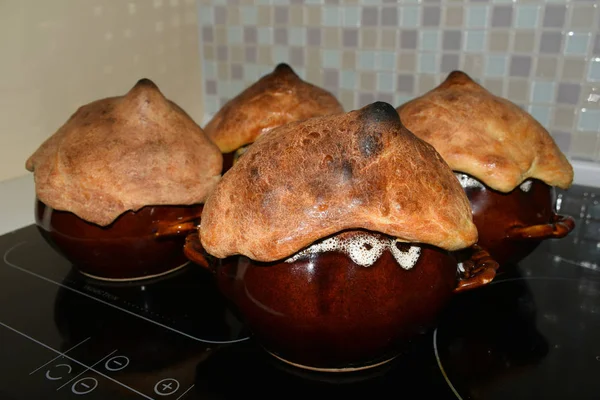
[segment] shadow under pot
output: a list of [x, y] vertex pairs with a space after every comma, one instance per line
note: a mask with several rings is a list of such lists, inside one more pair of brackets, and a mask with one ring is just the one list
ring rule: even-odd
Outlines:
[[176, 271], [185, 266], [189, 261], [182, 250], [186, 235], [196, 230], [199, 223], [203, 205], [181, 206], [146, 206], [135, 212], [129, 211], [122, 214], [111, 224], [104, 227], [86, 221], [71, 212], [55, 210], [36, 198], [35, 213], [35, 222], [42, 235], [50, 245], [70, 262], [76, 270], [89, 277], [103, 281], [121, 282], [154, 278]]
[[574, 229], [575, 221], [569, 216], [558, 215], [554, 211], [554, 188], [537, 179], [527, 180], [510, 192], [504, 193], [491, 189], [478, 180], [466, 174], [455, 172], [471, 204], [474, 223], [478, 230], [478, 245], [487, 250], [493, 258], [501, 265], [509, 263], [516, 263], [531, 253], [543, 240], [563, 238]]
[[206, 254], [197, 234], [188, 235], [184, 251], [192, 261], [213, 271], [220, 290], [232, 303], [259, 343], [273, 356], [293, 366], [316, 371], [333, 372], [351, 372], [379, 366], [396, 357], [411, 338], [426, 332], [435, 325], [438, 315], [455, 293], [487, 284], [494, 278], [497, 265], [484, 250], [477, 248], [471, 252], [471, 259], [458, 263], [457, 255], [432, 246], [403, 243], [382, 234], [365, 231], [346, 231], [317, 242], [287, 259], [268, 263], [254, 261], [244, 255], [218, 259]]

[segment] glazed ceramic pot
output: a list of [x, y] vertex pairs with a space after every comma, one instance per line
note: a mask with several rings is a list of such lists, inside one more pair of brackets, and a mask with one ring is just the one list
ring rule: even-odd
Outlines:
[[[487, 284], [494, 278], [497, 265], [482, 249], [476, 249], [470, 259], [459, 263], [456, 255], [431, 246], [417, 246], [391, 241], [391, 246], [380, 246], [391, 238], [370, 232], [370, 239], [344, 247], [352, 251], [325, 250], [310, 254], [300, 253], [289, 259], [270, 263], [256, 262], [244, 256], [217, 259], [206, 255], [196, 234], [189, 235], [184, 250], [191, 260], [213, 271], [220, 290], [233, 304], [260, 344], [275, 357], [294, 366], [317, 371], [347, 372], [376, 367], [394, 358], [407, 341], [433, 327], [440, 312], [455, 293]], [[353, 231], [343, 233], [344, 237], [364, 236], [364, 232]]]
[[103, 227], [86, 221], [71, 212], [55, 210], [36, 199], [35, 222], [42, 236], [80, 272], [92, 278], [108, 281], [126, 281], [155, 278], [179, 269], [187, 264], [188, 260], [182, 250], [186, 235], [191, 231], [196, 231], [203, 205], [183, 206], [147, 206], [135, 212], [127, 212], [121, 215], [109, 226]]
[[474, 223], [477, 227], [479, 236], [478, 244], [487, 250], [490, 254], [500, 265], [517, 262], [532, 252], [543, 240], [562, 238], [574, 229], [575, 224], [573, 218], [554, 213], [554, 188], [541, 181], [534, 179], [528, 180], [510, 192], [504, 193], [491, 189], [479, 181], [465, 174], [456, 174], [468, 197], [471, 204]]

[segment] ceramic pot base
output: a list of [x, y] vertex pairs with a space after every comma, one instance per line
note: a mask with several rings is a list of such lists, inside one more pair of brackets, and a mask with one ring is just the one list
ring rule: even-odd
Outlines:
[[279, 356], [267, 350], [266, 350], [270, 355], [283, 362], [294, 367], [302, 369], [316, 372], [339, 373], [345, 373], [363, 371], [376, 368], [386, 364], [394, 360], [397, 356], [392, 357], [378, 362], [357, 367], [335, 368], [322, 368], [304, 365], [293, 362]]
[[115, 283], [135, 282], [140, 281], [144, 281], [148, 280], [162, 277], [173, 273], [182, 269], [191, 263], [188, 261], [183, 264], [176, 267], [160, 273], [151, 275], [146, 275], [138, 277], [118, 278], [111, 278], [98, 276], [88, 273], [76, 268], [78, 272], [87, 277], [99, 281]]

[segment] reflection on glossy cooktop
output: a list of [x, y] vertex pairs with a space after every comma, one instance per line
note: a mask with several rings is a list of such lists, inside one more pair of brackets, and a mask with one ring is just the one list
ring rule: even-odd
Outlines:
[[497, 399], [562, 398], [597, 399], [600, 388], [600, 346], [600, 273], [596, 267], [600, 248], [591, 240], [585, 239], [594, 246], [581, 251], [577, 236], [564, 243], [548, 241], [518, 265], [508, 268], [489, 286], [456, 296], [444, 313], [437, 328], [410, 343], [402, 355], [379, 369], [341, 375], [310, 373], [281, 364], [261, 349], [252, 339], [234, 312], [219, 294], [210, 274], [193, 264], [174, 274], [153, 282], [107, 285], [83, 277], [44, 242], [34, 225], [0, 237], [0, 340], [0, 361], [3, 365], [0, 377], [0, 399], [122, 398], [171, 399], [229, 399], [255, 395], [264, 398], [331, 395], [355, 398], [360, 395], [379, 397], [391, 393], [402, 398], [471, 399]]

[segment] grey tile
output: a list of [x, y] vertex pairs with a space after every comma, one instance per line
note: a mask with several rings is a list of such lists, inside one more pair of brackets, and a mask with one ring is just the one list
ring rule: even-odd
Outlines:
[[443, 54], [441, 60], [440, 68], [440, 72], [444, 73], [448, 73], [459, 69], [459, 55], [457, 54]]
[[219, 24], [224, 25], [226, 24], [227, 14], [227, 10], [225, 6], [215, 6], [214, 9], [214, 20], [215, 24]]
[[325, 69], [324, 72], [323, 81], [323, 85], [327, 88], [335, 88], [339, 87], [339, 73], [337, 69]]
[[540, 45], [539, 49], [540, 53], [558, 53], [561, 51], [562, 43], [562, 34], [563, 33], [559, 32], [546, 31], [542, 33], [540, 40]]
[[223, 97], [219, 99], [219, 103], [220, 107], [223, 107], [229, 100], [229, 98]]
[[217, 46], [217, 60], [220, 61], [227, 61], [228, 59], [228, 47], [224, 45], [221, 45]]
[[245, 61], [251, 63], [256, 63], [257, 59], [257, 47], [247, 46], [245, 48]]
[[494, 27], [508, 27], [512, 25], [513, 7], [511, 6], [494, 6], [492, 11], [492, 15], [491, 26]]
[[243, 79], [243, 69], [241, 64], [231, 64], [231, 78], [234, 79], [239, 80]]
[[209, 95], [216, 95], [217, 93], [217, 82], [214, 80], [207, 80], [206, 83], [206, 93]]
[[208, 43], [213, 43], [214, 41], [214, 32], [213, 27], [209, 26], [206, 26], [202, 28], [202, 38], [203, 42]]
[[378, 25], [378, 11], [376, 7], [370, 7], [366, 6], [362, 10], [361, 24], [365, 26], [374, 26]]
[[543, 27], [561, 28], [564, 26], [566, 15], [567, 8], [563, 5], [546, 5], [544, 12], [543, 23]]
[[581, 91], [581, 85], [574, 83], [559, 83], [557, 92], [557, 96], [556, 100], [558, 103], [569, 104], [576, 104], [578, 103]]
[[373, 103], [374, 101], [375, 103], [375, 98], [373, 93], [360, 93], [359, 96], [359, 107], [365, 106]]
[[256, 44], [257, 42], [257, 28], [254, 26], [248, 26], [244, 27], [244, 41], [245, 43]]
[[284, 46], [288, 44], [288, 29], [283, 27], [276, 27], [274, 30], [274, 43], [278, 45], [284, 45]]
[[321, 46], [321, 30], [320, 28], [312, 27], [308, 27], [306, 33], [307, 31], [307, 44], [311, 46]]
[[356, 28], [345, 28], [342, 32], [342, 40], [343, 46], [348, 47], [358, 47], [358, 29]]
[[405, 31], [401, 31], [400, 42], [400, 47], [403, 49], [416, 49], [417, 47], [418, 34], [416, 30], [403, 30]]
[[291, 47], [290, 50], [290, 61], [293, 66], [304, 66], [304, 48], [300, 47]]
[[325, 4], [327, 4], [336, 5], [340, 3], [340, 0], [325, 0]]
[[289, 21], [289, 7], [277, 6], [275, 7], [274, 8], [274, 20], [275, 24], [287, 24]]
[[567, 153], [568, 153], [570, 149], [571, 139], [571, 132], [553, 131], [552, 130], [551, 135], [559, 148], [562, 152]]
[[381, 9], [381, 25], [384, 26], [397, 26], [398, 24], [398, 9], [395, 7], [385, 7]]
[[600, 34], [596, 34], [594, 42], [593, 50], [592, 51], [594, 55], [600, 55]]
[[391, 105], [394, 105], [394, 95], [391, 93], [377, 93], [377, 101], [379, 101], [387, 103]]
[[532, 61], [531, 56], [522, 55], [513, 55], [511, 58], [509, 72], [510, 76], [523, 77], [529, 77], [531, 71]]
[[460, 31], [453, 31], [447, 30], [449, 31], [444, 31], [443, 36], [442, 50], [460, 50], [462, 42], [462, 35]]
[[414, 89], [415, 84], [415, 80], [414, 75], [408, 74], [399, 74], [397, 78], [397, 91], [403, 93], [408, 93], [412, 94]]
[[441, 8], [437, 6], [425, 6], [422, 10], [422, 26], [439, 26], [441, 18]]

